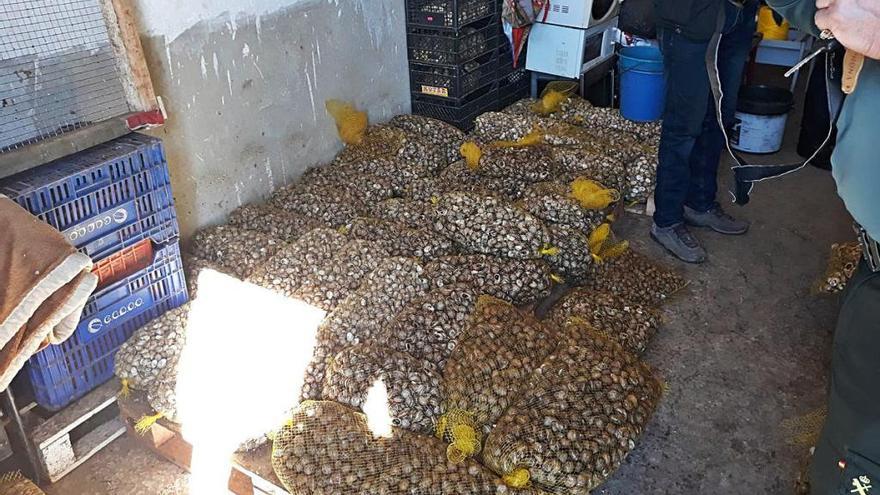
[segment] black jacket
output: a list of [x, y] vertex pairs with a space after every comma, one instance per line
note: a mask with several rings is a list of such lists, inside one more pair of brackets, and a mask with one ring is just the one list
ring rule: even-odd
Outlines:
[[727, 0], [655, 0], [655, 8], [658, 26], [673, 29], [687, 37], [697, 40], [709, 40], [716, 29], [719, 10]]

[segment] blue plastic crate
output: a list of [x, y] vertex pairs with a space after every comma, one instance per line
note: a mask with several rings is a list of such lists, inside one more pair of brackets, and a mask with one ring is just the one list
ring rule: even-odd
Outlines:
[[8, 178], [0, 184], [0, 193], [7, 195], [23, 207], [60, 231], [77, 247], [96, 260], [147, 238], [161, 244], [180, 235], [177, 222], [168, 169], [160, 140], [137, 134], [132, 134]]
[[27, 372], [37, 403], [48, 410], [58, 410], [79, 398], [111, 378], [114, 373], [114, 359], [116, 351], [136, 330], [155, 318], [187, 301], [188, 297], [178, 242], [174, 242], [157, 250], [153, 261], [149, 267], [92, 295], [87, 304], [80, 322], [73, 335], [60, 345], [52, 345], [37, 354], [28, 361]]

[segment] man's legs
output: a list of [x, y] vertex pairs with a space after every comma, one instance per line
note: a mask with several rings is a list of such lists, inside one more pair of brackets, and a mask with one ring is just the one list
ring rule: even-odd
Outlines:
[[[816, 495], [836, 495], [848, 480], [842, 479], [842, 472], [838, 465], [850, 449], [880, 464], [880, 440], [877, 427], [880, 422], [880, 273], [872, 273], [863, 261], [856, 274], [848, 285], [843, 301], [834, 338], [828, 405], [828, 416], [814, 454], [811, 471], [811, 494]], [[849, 493], [852, 487], [848, 487], [843, 493]], [[880, 486], [879, 478], [874, 486]]]
[[[724, 136], [718, 124], [714, 96], [710, 93], [702, 131], [695, 144], [690, 159], [691, 179], [685, 204], [690, 210], [686, 216], [689, 221], [696, 220], [695, 224], [711, 227], [720, 232], [728, 234], [744, 233], [748, 227], [747, 223], [733, 220], [720, 212], [700, 218], [699, 214], [718, 209], [717, 194], [718, 187], [717, 182], [718, 168], [722, 153], [726, 145]], [[755, 28], [754, 15], [754, 7], [747, 7], [740, 11], [730, 4], [726, 4], [728, 23], [732, 26], [723, 36], [718, 52], [718, 67], [722, 90], [724, 95], [722, 102], [722, 117], [726, 128], [730, 129], [733, 123], [739, 89], [741, 84], [743, 71], [750, 51]]]
[[666, 28], [661, 28], [660, 35], [666, 75], [666, 99], [662, 125], [655, 197], [656, 209], [653, 222], [660, 228], [670, 227], [683, 222], [683, 209], [692, 180], [690, 160], [695, 144], [703, 129], [710, 89], [704, 59], [708, 43], [691, 40]]

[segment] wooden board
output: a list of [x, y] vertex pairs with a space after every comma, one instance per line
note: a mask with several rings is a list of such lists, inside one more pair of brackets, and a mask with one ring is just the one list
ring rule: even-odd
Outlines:
[[[186, 470], [190, 470], [193, 447], [183, 437], [177, 424], [161, 419], [142, 435], [134, 430], [134, 425], [140, 418], [153, 413], [146, 400], [144, 392], [133, 391], [128, 397], [119, 399], [120, 416], [125, 424], [128, 435], [158, 455]], [[237, 495], [290, 495], [275, 474], [271, 464], [271, 447], [268, 443], [252, 451], [236, 453], [232, 455], [228, 487], [231, 492]]]
[[116, 395], [119, 389], [119, 382], [111, 381], [99, 387], [85, 396], [42, 422], [30, 433], [30, 437], [37, 451], [44, 473], [51, 482], [57, 481], [87, 460], [125, 432], [125, 426], [116, 413]]

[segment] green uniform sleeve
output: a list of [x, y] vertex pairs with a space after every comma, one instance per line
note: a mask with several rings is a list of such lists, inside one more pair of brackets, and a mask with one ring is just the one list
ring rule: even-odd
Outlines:
[[782, 15], [795, 27], [805, 32], [808, 32], [818, 36], [819, 30], [816, 28], [814, 19], [816, 11], [815, 0], [767, 0], [767, 4], [774, 10]]

